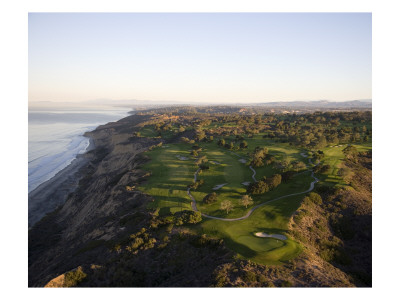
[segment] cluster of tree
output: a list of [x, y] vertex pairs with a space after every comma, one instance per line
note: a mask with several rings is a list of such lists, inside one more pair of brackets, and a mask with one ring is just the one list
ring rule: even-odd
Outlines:
[[307, 167], [305, 163], [301, 161], [292, 161], [289, 166], [289, 169], [294, 171], [296, 172], [301, 171], [307, 169]]
[[318, 165], [316, 165], [313, 169], [314, 172], [317, 173], [326, 173], [331, 170], [331, 166], [328, 164], [323, 164], [325, 165], [320, 164]]
[[[368, 141], [372, 134], [365, 124], [370, 124], [371, 120], [371, 112], [342, 112], [340, 113], [318, 113], [299, 115], [278, 115], [269, 122], [269, 128], [263, 136], [265, 138], [275, 138], [284, 142], [288, 142], [295, 145], [314, 149], [324, 147], [328, 144], [334, 144], [358, 141]], [[359, 126], [348, 126], [349, 120], [353, 121], [353, 124]], [[263, 118], [263, 123], [267, 120]]]
[[344, 156], [348, 159], [353, 159], [357, 157], [359, 153], [356, 147], [355, 147], [351, 145], [348, 146], [344, 149], [341, 151], [346, 155]]
[[207, 157], [204, 155], [199, 157], [198, 157], [196, 161], [195, 160], [195, 164], [199, 166], [199, 165], [207, 163], [208, 161]]
[[251, 158], [250, 165], [252, 165], [254, 167], [260, 167], [265, 165], [263, 164], [268, 164], [272, 163], [275, 159], [272, 155], [268, 155], [268, 148], [266, 147], [261, 147], [257, 146], [251, 154], [250, 156]]
[[252, 194], [262, 194], [274, 189], [275, 188], [282, 182], [282, 176], [279, 174], [274, 174], [273, 176], [268, 178], [264, 176], [262, 180], [250, 184], [247, 189], [247, 193]]
[[314, 152], [312, 156], [315, 161], [320, 161], [324, 156], [324, 152], [320, 150], [319, 150], [315, 152]]
[[195, 190], [204, 184], [204, 180], [202, 179], [199, 180], [194, 182], [188, 185], [188, 188], [190, 188], [194, 190]]
[[175, 109], [171, 108], [171, 112], [161, 115], [151, 121], [155, 129], [161, 135], [161, 131], [174, 129], [176, 133], [192, 130], [193, 135], [192, 139], [185, 138], [181, 141], [192, 144], [198, 141], [213, 141], [216, 136], [220, 136], [219, 145], [232, 150], [244, 149], [248, 146], [246, 141], [238, 139], [229, 142], [224, 140], [224, 136], [243, 136], [247, 134], [250, 138], [255, 133], [263, 133], [263, 138], [271, 138], [300, 147], [314, 150], [341, 143], [364, 142], [369, 141], [372, 136], [371, 126], [372, 116], [370, 111], [358, 112], [318, 112], [302, 114], [257, 114], [251, 115], [241, 114], [240, 110], [230, 115], [218, 112], [219, 108], [210, 107], [206, 109], [195, 110], [179, 109], [177, 110], [185, 113], [174, 115]]
[[175, 224], [175, 225], [194, 224], [196, 224], [202, 221], [201, 213], [196, 211], [189, 210], [185, 210], [181, 212], [177, 212], [174, 214]]
[[167, 131], [172, 129], [173, 125], [171, 122], [159, 122], [161, 123], [156, 123], [154, 126], [154, 130], [158, 132], [163, 131]]
[[193, 144], [192, 149], [190, 153], [191, 155], [197, 157], [202, 150], [203, 150], [200, 146], [196, 145], [194, 145]]
[[153, 149], [161, 147], [163, 144], [161, 141], [160, 143], [159, 143], [155, 145], [150, 146], [149, 149], [149, 150], [153, 150]]
[[215, 203], [217, 200], [217, 194], [215, 192], [211, 192], [213, 193], [208, 194], [203, 198], [203, 202], [206, 204], [208, 204]]
[[192, 140], [186, 137], [181, 137], [181, 141], [185, 143], [192, 144], [196, 143], [195, 142], [195, 140]]

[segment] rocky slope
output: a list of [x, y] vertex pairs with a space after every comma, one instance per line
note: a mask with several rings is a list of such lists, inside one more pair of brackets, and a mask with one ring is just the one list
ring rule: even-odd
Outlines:
[[[29, 232], [29, 286], [42, 286], [52, 278], [68, 270], [75, 268], [83, 261], [93, 258], [93, 262], [100, 260], [109, 254], [101, 247], [94, 247], [94, 245], [104, 244], [121, 234], [120, 217], [133, 209], [137, 211], [142, 211], [145, 216], [149, 213], [145, 210], [146, 203], [151, 200], [138, 192], [128, 192], [121, 187], [135, 183], [143, 176], [142, 171], [135, 168], [144, 161], [140, 154], [150, 146], [160, 142], [159, 140], [134, 138], [135, 126], [146, 120], [147, 116], [131, 116], [116, 122], [101, 126], [94, 131], [86, 134], [93, 140], [95, 149], [85, 155], [89, 162], [79, 171], [81, 179], [78, 187], [74, 193], [70, 194], [65, 204], [38, 222]], [[96, 248], [94, 252], [86, 250], [91, 248]]]

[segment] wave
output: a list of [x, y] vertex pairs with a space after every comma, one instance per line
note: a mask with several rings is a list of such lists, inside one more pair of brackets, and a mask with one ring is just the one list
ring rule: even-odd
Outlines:
[[85, 153], [90, 143], [89, 139], [83, 136], [85, 132], [93, 130], [98, 126], [105, 123], [117, 120], [127, 115], [126, 111], [117, 113], [113, 111], [109, 113], [105, 112], [100, 113], [94, 112], [90, 113], [86, 112], [85, 113], [77, 112], [73, 113], [69, 112], [63, 113], [45, 112], [29, 112], [29, 146], [28, 173], [28, 193], [37, 188], [40, 184], [52, 178], [60, 171], [69, 165], [75, 159], [77, 155]]

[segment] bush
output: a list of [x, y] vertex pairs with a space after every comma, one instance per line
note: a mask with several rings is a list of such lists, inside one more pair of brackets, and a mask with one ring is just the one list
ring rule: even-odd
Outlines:
[[185, 210], [184, 211], [175, 213], [175, 215], [174, 215], [176, 219], [181, 219], [183, 223], [178, 225], [187, 224], [194, 224], [198, 223], [202, 221], [201, 213], [197, 211]]
[[282, 176], [279, 174], [275, 174], [271, 177], [267, 178], [265, 177], [261, 180], [257, 182], [253, 183], [250, 184], [247, 189], [247, 193], [252, 194], [262, 194], [267, 192], [277, 187], [282, 181]]
[[309, 199], [314, 203], [318, 205], [321, 205], [322, 203], [322, 199], [320, 195], [314, 192], [311, 192], [308, 196]]
[[76, 269], [66, 273], [65, 276], [64, 283], [64, 287], [71, 287], [75, 286], [84, 280], [87, 276], [87, 274], [83, 272], [83, 270], [81, 266], [80, 266]]
[[281, 287], [292, 287], [293, 285], [293, 283], [291, 281], [285, 280], [281, 282]]
[[257, 281], [257, 277], [255, 273], [250, 271], [248, 271], [244, 274], [243, 279], [246, 282], [253, 282]]

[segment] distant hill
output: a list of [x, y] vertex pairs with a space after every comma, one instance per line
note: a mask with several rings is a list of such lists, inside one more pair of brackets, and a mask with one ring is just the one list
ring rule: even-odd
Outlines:
[[363, 108], [372, 108], [372, 99], [367, 99], [363, 100], [357, 100], [338, 102], [340, 101], [317, 100], [319, 101], [301, 101], [277, 102], [273, 102], [255, 103], [251, 105], [258, 106], [279, 107], [302, 108], [308, 107], [309, 108], [317, 108], [315, 107], [324, 108], [352, 108], [356, 107]]

